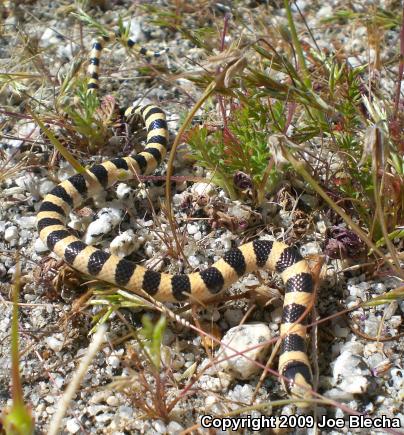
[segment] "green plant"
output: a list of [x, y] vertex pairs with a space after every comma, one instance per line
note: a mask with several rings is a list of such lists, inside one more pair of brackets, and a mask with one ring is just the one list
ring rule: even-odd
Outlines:
[[19, 364], [19, 344], [18, 321], [18, 299], [20, 291], [20, 275], [19, 262], [17, 259], [17, 266], [13, 290], [13, 310], [11, 330], [11, 361], [12, 365], [11, 376], [11, 380], [12, 406], [8, 409], [4, 410], [0, 418], [0, 430], [3, 426], [6, 435], [29, 435], [34, 433], [34, 419], [30, 407], [24, 403]]
[[83, 142], [87, 143], [90, 151], [94, 151], [98, 149], [107, 142], [109, 137], [111, 137], [113, 133], [111, 128], [116, 121], [117, 115], [117, 111], [115, 99], [111, 96], [104, 98], [100, 104], [97, 96], [93, 93], [87, 92], [87, 87], [86, 83], [81, 83], [76, 92], [75, 104], [64, 108], [71, 122], [70, 129], [79, 135], [79, 139]]
[[[252, 190], [254, 199], [263, 198], [262, 191], [269, 192], [274, 190], [280, 178], [277, 170], [271, 167], [268, 174], [268, 168], [271, 161], [271, 153], [268, 146], [268, 139], [271, 132], [266, 120], [262, 115], [263, 111], [251, 104], [247, 106], [240, 106], [234, 109], [231, 116], [223, 130], [216, 130], [209, 134], [207, 127], [196, 127], [187, 133], [187, 139], [193, 155], [198, 162], [212, 171], [214, 182], [226, 189], [232, 198], [239, 196], [243, 191]], [[280, 108], [279, 104], [274, 107], [275, 111]]]
[[[400, 155], [402, 142], [399, 126], [402, 118], [398, 85], [395, 101], [373, 82], [367, 83], [367, 71], [381, 69], [380, 45], [383, 35], [375, 36], [375, 28], [390, 29], [400, 24], [397, 16], [378, 9], [361, 14], [346, 14], [349, 18], [362, 20], [368, 26], [368, 43], [375, 51], [374, 63], [351, 67], [342, 54], [322, 51], [301, 42], [297, 33], [289, 2], [285, 1], [289, 28], [280, 28], [278, 33], [284, 40], [283, 49], [275, 48], [270, 38], [261, 38], [253, 46], [256, 53], [242, 54], [250, 60], [243, 73], [228, 86], [216, 85], [214, 89], [217, 99], [217, 119], [207, 118], [202, 126], [190, 129], [184, 137], [197, 161], [213, 173], [213, 181], [227, 190], [231, 198], [244, 197], [247, 189], [237, 186], [240, 172], [246, 176], [241, 180], [252, 192], [252, 198], [257, 205], [274, 192], [281, 177], [303, 176], [302, 168], [312, 175], [306, 188], [316, 190], [355, 230], [374, 252], [375, 242], [386, 245], [395, 268], [398, 273], [399, 261], [392, 239], [402, 237], [400, 230], [404, 223], [403, 166]], [[190, 79], [203, 88], [214, 80], [218, 85], [223, 69], [229, 68], [230, 62], [223, 52], [221, 67], [214, 72], [208, 70]], [[284, 164], [286, 160], [300, 161], [302, 166]], [[404, 46], [404, 30], [401, 34], [401, 52]], [[362, 232], [354, 219], [366, 230]], [[378, 255], [385, 255], [378, 249]]]
[[140, 337], [143, 338], [143, 347], [147, 354], [150, 360], [153, 364], [156, 370], [159, 371], [161, 366], [161, 349], [162, 341], [167, 322], [165, 317], [161, 316], [157, 323], [153, 324], [149, 316], [145, 315], [142, 318], [142, 322], [143, 326], [139, 334]]

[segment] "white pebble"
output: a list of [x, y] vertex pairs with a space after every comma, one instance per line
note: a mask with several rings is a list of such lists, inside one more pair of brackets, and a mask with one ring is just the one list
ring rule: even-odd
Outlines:
[[398, 315], [397, 315], [390, 317], [390, 323], [392, 327], [398, 329], [402, 322], [402, 316]]
[[131, 187], [124, 183], [120, 183], [117, 185], [116, 194], [119, 199], [126, 199], [130, 198], [133, 194], [133, 191]]
[[162, 420], [155, 420], [152, 425], [158, 434], [165, 434], [166, 432], [166, 426]]
[[353, 395], [352, 394], [342, 390], [338, 388], [332, 388], [324, 393], [324, 396], [329, 398], [333, 400], [344, 401], [352, 400], [353, 399]]
[[198, 226], [194, 224], [190, 224], [187, 226], [187, 230], [188, 234], [192, 235], [196, 233], [198, 230]]
[[84, 242], [91, 245], [99, 241], [105, 235], [111, 232], [115, 226], [119, 224], [121, 219], [121, 210], [112, 208], [103, 208], [98, 214], [98, 218], [89, 225], [86, 232], [84, 236]]
[[45, 341], [48, 346], [54, 351], [56, 352], [60, 352], [63, 348], [63, 341], [58, 338], [59, 337], [54, 336], [50, 336], [46, 338], [45, 337]]
[[234, 205], [233, 205], [229, 207], [228, 212], [231, 215], [237, 218], [237, 219], [244, 220], [248, 221], [250, 217], [251, 213], [251, 211], [247, 209], [242, 207], [240, 202], [235, 200]]
[[133, 413], [133, 408], [128, 406], [123, 405], [118, 408], [118, 413], [121, 417], [129, 419], [134, 417], [133, 416], [134, 412]]
[[67, 420], [66, 425], [66, 430], [70, 433], [74, 434], [78, 432], [80, 430], [80, 426], [77, 422], [75, 418]]
[[220, 236], [221, 243], [223, 244], [223, 248], [226, 250], [230, 250], [232, 246], [232, 240], [236, 237], [228, 231]]
[[319, 243], [317, 242], [311, 242], [307, 243], [300, 248], [300, 252], [305, 258], [305, 256], [314, 255], [319, 255], [322, 253], [322, 249]]
[[270, 314], [272, 322], [276, 323], [276, 324], [280, 323], [282, 318], [283, 309], [282, 307], [278, 307], [271, 311], [271, 314]]
[[379, 294], [386, 292], [386, 286], [382, 283], [376, 283], [371, 285], [372, 290]]
[[18, 224], [20, 228], [29, 229], [34, 228], [36, 225], [36, 216], [21, 216], [18, 220]]
[[[259, 367], [254, 363], [255, 359], [261, 361], [269, 348], [269, 344], [259, 346], [259, 344], [271, 340], [271, 332], [268, 326], [263, 323], [256, 323], [237, 326], [229, 330], [222, 339], [222, 343], [226, 344], [238, 352], [242, 352], [251, 360], [249, 360], [242, 355], [238, 355], [233, 351], [222, 345], [220, 349], [218, 358], [233, 356], [233, 357], [223, 362], [222, 366], [236, 377], [240, 379], [247, 379], [258, 371]], [[254, 349], [244, 352], [249, 348], [254, 347]]]
[[110, 393], [106, 390], [99, 390], [101, 391], [97, 391], [90, 397], [89, 402], [91, 405], [95, 405], [99, 404], [104, 401], [106, 401], [109, 396]]
[[2, 195], [4, 198], [11, 197], [23, 196], [25, 191], [21, 188], [17, 186], [15, 186], [7, 189], [3, 189], [2, 191]]
[[24, 300], [29, 303], [34, 302], [37, 298], [37, 296], [33, 294], [26, 294], [28, 293], [24, 294]]
[[229, 392], [229, 399], [235, 402], [245, 403], [249, 403], [251, 400], [254, 393], [254, 390], [252, 386], [248, 384], [242, 385], [237, 385], [236, 384], [233, 390]]
[[110, 249], [111, 253], [118, 256], [122, 258], [129, 255], [133, 252], [139, 249], [140, 245], [136, 236], [133, 230], [129, 229], [121, 234], [114, 238], [110, 245]]
[[84, 242], [87, 244], [93, 244], [97, 242], [101, 239], [103, 235], [107, 234], [113, 229], [111, 224], [108, 219], [98, 219], [91, 223], [87, 229], [86, 233], [84, 237]]
[[213, 185], [209, 183], [194, 183], [191, 188], [191, 192], [192, 192], [198, 195], [205, 195], [209, 196], [213, 195], [213, 194], [215, 190]]
[[107, 404], [111, 406], [115, 406], [114, 407], [119, 405], [119, 401], [117, 397], [115, 396], [109, 396], [106, 401]]
[[65, 378], [63, 376], [57, 375], [55, 377], [54, 375], [53, 381], [58, 389], [61, 389], [63, 386], [65, 382]]
[[360, 394], [366, 392], [368, 387], [368, 381], [366, 377], [364, 376], [347, 376], [347, 377], [343, 379], [341, 383], [337, 387], [345, 392], [353, 394]]
[[113, 355], [112, 355], [108, 357], [107, 360], [108, 365], [112, 366], [114, 368], [118, 368], [120, 364], [120, 360], [117, 356]]
[[55, 183], [49, 180], [45, 180], [40, 182], [39, 191], [41, 197], [43, 197], [47, 194], [55, 187]]
[[194, 240], [197, 241], [201, 240], [202, 239], [202, 235], [201, 231], [197, 231], [194, 235]]
[[167, 434], [175, 435], [179, 435], [185, 429], [180, 424], [174, 421], [171, 421], [167, 426]]
[[4, 239], [6, 242], [10, 242], [18, 239], [18, 231], [17, 227], [13, 225], [14, 226], [9, 226], [5, 231], [4, 235]]
[[41, 254], [48, 251], [49, 250], [47, 246], [43, 243], [41, 239], [39, 237], [35, 240], [34, 245], [34, 249], [37, 254]]
[[357, 375], [361, 375], [362, 371], [359, 366], [362, 360], [359, 356], [351, 354], [351, 351], [343, 351], [333, 363], [331, 363], [333, 371], [333, 378], [336, 383], [341, 379], [345, 378], [349, 376]]
[[319, 20], [326, 18], [327, 18], [333, 15], [333, 9], [331, 5], [323, 5], [318, 11], [316, 15], [316, 18]]
[[38, 179], [37, 179], [31, 174], [26, 174], [14, 180], [16, 181], [14, 182], [20, 187], [31, 194], [35, 199], [39, 199], [40, 195], [39, 194], [39, 188]]
[[192, 255], [188, 257], [188, 261], [191, 267], [194, 268], [198, 267], [200, 265], [200, 261], [198, 257], [196, 256]]
[[44, 399], [47, 403], [51, 404], [55, 402], [55, 398], [53, 396], [47, 395], [44, 398]]
[[95, 416], [95, 420], [99, 423], [104, 423], [108, 422], [113, 419], [113, 414], [109, 413], [103, 413]]
[[317, 230], [323, 235], [327, 233], [328, 227], [326, 223], [322, 220], [316, 223]]

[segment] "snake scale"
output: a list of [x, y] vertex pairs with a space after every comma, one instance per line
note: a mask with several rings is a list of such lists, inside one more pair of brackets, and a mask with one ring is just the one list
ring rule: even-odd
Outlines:
[[[68, 229], [66, 223], [69, 213], [98, 192], [112, 186], [118, 181], [130, 180], [139, 175], [151, 174], [165, 157], [168, 143], [168, 131], [165, 113], [155, 105], [131, 106], [125, 113], [126, 118], [134, 113], [141, 116], [147, 129], [147, 140], [144, 150], [136, 155], [117, 158], [93, 166], [84, 173], [72, 176], [55, 187], [44, 198], [37, 216], [37, 226], [40, 237], [50, 250], [78, 271], [135, 293], [147, 293], [158, 301], [182, 302], [192, 297], [193, 300], [204, 301], [223, 291], [245, 274], [262, 268], [279, 273], [286, 287], [280, 332], [282, 339], [279, 361], [279, 371], [285, 389], [292, 397], [307, 399], [311, 397], [312, 374], [306, 350], [306, 320], [301, 318], [312, 302], [313, 280], [309, 266], [296, 249], [280, 242], [258, 239], [226, 252], [222, 258], [207, 269], [187, 274], [172, 275], [149, 270], [133, 262], [85, 244]], [[109, 36], [100, 37], [93, 43], [90, 57], [88, 91], [93, 93], [98, 87], [100, 56], [105, 43], [116, 37], [121, 37], [119, 32]], [[161, 54], [142, 48], [138, 51], [145, 56], [157, 56]], [[127, 47], [132, 48], [135, 42], [127, 38]], [[299, 406], [308, 406], [308, 401], [300, 401]]]

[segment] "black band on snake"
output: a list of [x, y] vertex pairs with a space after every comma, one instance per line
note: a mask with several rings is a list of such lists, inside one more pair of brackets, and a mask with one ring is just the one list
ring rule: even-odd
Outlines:
[[[279, 273], [285, 284], [285, 295], [280, 333], [283, 338], [279, 358], [279, 373], [284, 377], [283, 384], [286, 390], [292, 397], [307, 399], [311, 398], [311, 371], [306, 349], [306, 331], [305, 320], [301, 320], [302, 315], [312, 302], [313, 282], [311, 271], [296, 249], [279, 242], [258, 239], [226, 252], [221, 259], [205, 270], [187, 274], [172, 275], [153, 271], [122, 258], [85, 244], [67, 228], [66, 221], [71, 210], [78, 207], [88, 198], [92, 197], [100, 191], [113, 186], [116, 182], [134, 179], [138, 175], [151, 174], [164, 158], [167, 150], [168, 132], [166, 119], [163, 110], [153, 104], [129, 108], [126, 112], [126, 116], [135, 113], [141, 116], [147, 129], [147, 142], [143, 151], [137, 155], [114, 159], [93, 166], [84, 174], [77, 174], [62, 182], [46, 195], [37, 216], [37, 226], [40, 237], [49, 249], [78, 271], [132, 292], [141, 294], [145, 292], [158, 301], [182, 302], [190, 298], [201, 302], [223, 291], [245, 274], [261, 268]], [[98, 86], [100, 56], [104, 43], [111, 38], [103, 37], [93, 42], [89, 71], [90, 77], [88, 85], [89, 92], [93, 92]], [[157, 54], [141, 48], [140, 53], [147, 55]], [[299, 406], [308, 406], [308, 402], [299, 401]], [[130, 39], [127, 47], [135, 45]]]

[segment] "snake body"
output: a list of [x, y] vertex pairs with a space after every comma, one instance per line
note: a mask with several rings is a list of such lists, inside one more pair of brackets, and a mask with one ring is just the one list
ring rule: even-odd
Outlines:
[[[85, 244], [67, 228], [66, 223], [69, 213], [95, 194], [112, 186], [118, 181], [130, 180], [140, 175], [151, 174], [165, 157], [168, 143], [168, 129], [164, 111], [155, 105], [131, 106], [124, 115], [137, 114], [141, 116], [147, 129], [147, 140], [144, 150], [136, 155], [113, 159], [93, 166], [83, 174], [76, 174], [56, 186], [44, 198], [37, 216], [37, 226], [40, 237], [50, 250], [78, 271], [132, 292], [141, 294], [145, 292], [158, 301], [182, 302], [189, 299], [203, 301], [223, 291], [245, 274], [262, 268], [279, 273], [285, 285], [285, 295], [280, 333], [282, 337], [279, 361], [279, 369], [285, 390], [293, 397], [307, 399], [311, 398], [311, 371], [306, 349], [306, 326], [303, 314], [311, 304], [313, 291], [313, 279], [308, 265], [295, 248], [280, 242], [258, 239], [226, 252], [221, 259], [203, 271], [173, 275], [149, 270], [133, 262]], [[90, 93], [98, 88], [99, 59], [103, 45], [109, 38], [103, 37], [93, 43], [89, 70], [90, 78], [88, 86]], [[308, 402], [301, 400], [298, 406], [308, 406]], [[147, 50], [141, 49], [141, 53], [148, 55]]]

